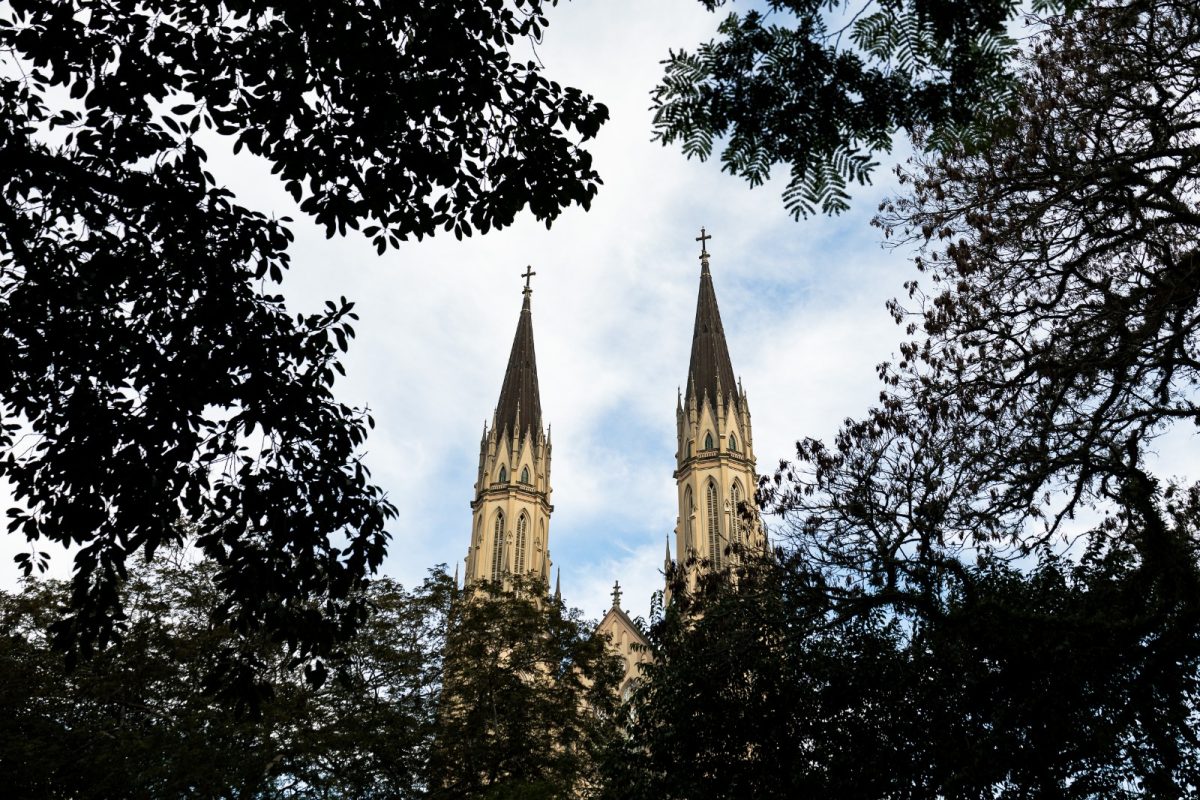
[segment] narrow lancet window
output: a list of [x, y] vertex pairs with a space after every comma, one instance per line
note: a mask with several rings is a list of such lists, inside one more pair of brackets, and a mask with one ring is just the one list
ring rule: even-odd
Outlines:
[[742, 501], [742, 489], [740, 483], [735, 481], [731, 489], [731, 508], [732, 518], [731, 539], [734, 544], [740, 546], [745, 546], [745, 524], [741, 515], [740, 508]]
[[519, 518], [516, 537], [516, 550], [515, 573], [519, 575], [526, 571], [526, 549], [528, 518], [523, 512]]
[[685, 487], [683, 517], [684, 539], [684, 555], [680, 558], [687, 558], [696, 550], [696, 544], [693, 537], [693, 527], [692, 522], [694, 514], [695, 508], [691, 487]]
[[527, 466], [522, 468], [522, 470], [519, 483], [528, 485], [530, 482], [530, 474]]
[[713, 569], [720, 569], [723, 554], [720, 539], [719, 512], [719, 503], [718, 494], [715, 484], [711, 482], [707, 486], [706, 499], [708, 546], [708, 557], [712, 564]]
[[502, 512], [498, 512], [495, 519], [494, 536], [492, 560], [491, 579], [498, 582], [502, 577], [504, 544], [504, 517]]

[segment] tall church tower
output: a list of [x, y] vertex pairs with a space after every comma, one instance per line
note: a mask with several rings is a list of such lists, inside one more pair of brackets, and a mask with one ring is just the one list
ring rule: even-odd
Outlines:
[[549, 583], [551, 564], [548, 540], [550, 516], [552, 512], [550, 478], [551, 448], [549, 437], [543, 430], [531, 315], [529, 278], [535, 273], [527, 269], [521, 311], [502, 387], [490, 428], [485, 425], [482, 437], [478, 471], [471, 508], [473, 513], [471, 543], [467, 551], [465, 585], [482, 580], [502, 580], [509, 575], [532, 575]]
[[[677, 403], [677, 467], [674, 473], [677, 482], [679, 513], [676, 529], [676, 559], [682, 564], [693, 556], [704, 560], [713, 568], [723, 568], [741, 549], [763, 551], [767, 545], [755, 503], [756, 476], [751, 418], [746, 394], [734, 375], [714, 290], [706, 244], [710, 237], [701, 229], [701, 275], [686, 390]], [[694, 583], [695, 571], [691, 573], [688, 583]]]

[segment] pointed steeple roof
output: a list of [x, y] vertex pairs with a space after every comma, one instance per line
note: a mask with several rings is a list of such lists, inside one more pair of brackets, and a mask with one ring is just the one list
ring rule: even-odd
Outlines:
[[733, 396], [737, 402], [736, 382], [723, 329], [709, 266], [709, 254], [704, 246], [700, 259], [702, 265], [687, 385], [687, 399], [695, 396], [698, 405], [705, 396], [714, 403], [721, 394]]
[[540, 395], [537, 375], [530, 302], [531, 289], [527, 286], [524, 291], [523, 303], [502, 387], [496, 409], [495, 429], [510, 436], [515, 432], [522, 436], [529, 430], [535, 437], [541, 430], [541, 416]]

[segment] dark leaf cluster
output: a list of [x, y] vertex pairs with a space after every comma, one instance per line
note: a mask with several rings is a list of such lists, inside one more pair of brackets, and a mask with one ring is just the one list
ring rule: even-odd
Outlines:
[[[548, 2], [305, 3], [18, 0], [0, 6], [0, 479], [15, 488], [7, 529], [31, 543], [19, 560], [27, 573], [46, 564], [37, 542], [50, 541], [76, 550], [76, 572], [68, 614], [57, 628], [61, 643], [80, 654], [105, 646], [124, 621], [118, 590], [129, 554], [178, 544], [179, 519], [193, 519], [226, 599], [219, 616], [241, 634], [270, 629], [299, 662], [317, 663], [362, 622], [366, 609], [354, 598], [383, 558], [392, 508], [360, 460], [371, 416], [335, 401], [331, 388], [354, 330], [352, 304], [344, 298], [315, 314], [291, 314], [274, 288], [289, 265], [287, 223], [242, 207], [213, 177], [201, 139], [221, 135], [268, 163], [303, 209], [331, 234], [361, 227], [380, 250], [442, 229], [461, 236], [509, 225], [522, 208], [549, 224], [568, 204], [588, 205], [600, 182], [579, 142], [594, 135], [608, 112], [581, 91], [553, 83], [512, 51], [542, 37]], [[228, 683], [244, 687], [255, 680], [254, 665], [230, 663]]]
[[[161, 557], [151, 565], [132, 559], [122, 601], [129, 614], [123, 642], [70, 670], [46, 634], [70, 588], [55, 581], [28, 581], [19, 593], [0, 593], [0, 767], [6, 776], [6, 797], [29, 798], [419, 798], [582, 797], [595, 790], [597, 752], [611, 740], [616, 722], [616, 693], [612, 659], [591, 625], [557, 603], [499, 588], [487, 596], [463, 593], [440, 567], [411, 591], [383, 578], [368, 583], [362, 597], [370, 612], [358, 635], [330, 662], [328, 679], [314, 686], [269, 636], [239, 637], [214, 621], [224, 597], [211, 565]], [[243, 649], [243, 660], [256, 659], [275, 691], [253, 708], [237, 707], [208, 693], [209, 674], [220, 668], [220, 651]]]
[[[1017, 558], [1042, 544], [1070, 547], [1070, 539], [1107, 515], [1115, 531], [1154, 530], [1158, 501], [1178, 490], [1151, 474], [1154, 440], [1182, 423], [1199, 422], [1200, 284], [1195, 275], [1200, 165], [1196, 160], [1195, 122], [1200, 93], [1200, 17], [1194, 4], [1150, 1], [1091, 10], [1076, 20], [1055, 22], [1034, 42], [1023, 68], [1019, 110], [1007, 121], [1011, 132], [980, 152], [958, 150], [922, 161], [904, 175], [913, 193], [883, 204], [878, 222], [886, 232], [922, 247], [916, 263], [933, 288], [909, 282], [913, 309], [896, 300], [891, 310], [908, 334], [895, 363], [882, 364], [881, 404], [862, 418], [848, 420], [831, 444], [800, 441], [796, 464], [783, 464], [762, 499], [786, 515], [796, 542], [817, 562], [838, 573], [829, 590], [848, 597], [871, 596], [918, 613], [930, 578], [954, 572], [961, 552], [1002, 549]], [[1141, 520], [1132, 526], [1119, 521], [1123, 513]]]
[[[1011, 0], [768, 0], [765, 13], [758, 10], [730, 14], [718, 27], [718, 37], [691, 51], [671, 52], [665, 62], [665, 74], [653, 95], [655, 139], [665, 144], [678, 142], [687, 156], [707, 159], [719, 142], [723, 169], [755, 186], [762, 184], [777, 164], [790, 171], [783, 197], [786, 209], [796, 218], [847, 210], [849, 183], [867, 184], [874, 168], [873, 153], [890, 151], [895, 131], [927, 129], [930, 148], [987, 141], [996, 118], [1009, 110], [1015, 98], [1012, 65], [1018, 46], [1006, 31], [1022, 5]], [[1085, 5], [1081, 0], [1035, 2], [1034, 11], [1069, 11]], [[725, 4], [723, 0], [702, 0], [711, 11]]]
[[[329, 680], [316, 688], [291, 666], [285, 650], [265, 637], [237, 637], [213, 620], [222, 599], [213, 567], [175, 558], [158, 559], [153, 566], [132, 562], [124, 591], [129, 623], [121, 644], [70, 670], [45, 634], [70, 588], [52, 581], [28, 582], [19, 594], [0, 593], [0, 666], [6, 677], [0, 698], [0, 765], [7, 776], [6, 796], [34, 798], [181, 797], [302, 798], [311, 797], [420, 798], [434, 731], [446, 618], [453, 587], [445, 573], [436, 573], [413, 592], [384, 579], [372, 582], [363, 595], [372, 612], [360, 635], [336, 663]], [[205, 688], [209, 673], [220, 667], [217, 653], [235, 646], [260, 663], [276, 692], [250, 712], [216, 700]]]
[[1200, 725], [1194, 702], [1200, 687], [1200, 490], [1172, 514], [1170, 570], [1142, 557], [1132, 548], [1109, 548], [1099, 530], [1082, 558], [1071, 562], [1043, 550], [1027, 570], [990, 558], [963, 564], [964, 579], [933, 599], [934, 612], [916, 621], [877, 610], [847, 618], [811, 585], [819, 579], [804, 558], [784, 555], [707, 575], [690, 591], [684, 569], [674, 575], [672, 601], [649, 631], [655, 655], [628, 710], [628, 734], [608, 758], [606, 796], [614, 798], [966, 798], [1120, 798], [1193, 796], [1200, 781]]
[[456, 606], [450, 621], [437, 742], [431, 769], [430, 798], [536, 799], [594, 796], [599, 787], [601, 757], [617, 732], [618, 683], [624, 670], [603, 639], [573, 611], [546, 597], [544, 584], [514, 578], [503, 584], [479, 584]]
[[[683, 585], [650, 636], [660, 652], [632, 721], [648, 746], [629, 745], [632, 796], [1059, 797], [1181, 797], [1197, 792], [1200, 611], [1200, 486], [1155, 476], [1154, 443], [1199, 422], [1200, 298], [1195, 272], [1200, 174], [1195, 137], [1200, 99], [1200, 11], [1193, 3], [1145, 0], [1098, 5], [1072, 18], [1046, 21], [1018, 62], [1015, 106], [981, 147], [944, 147], [900, 172], [910, 191], [882, 205], [878, 222], [888, 235], [917, 246], [920, 277], [890, 309], [907, 334], [895, 362], [880, 365], [881, 402], [862, 417], [848, 419], [829, 444], [807, 438], [758, 493], [761, 506], [782, 516], [779, 559], [700, 591], [691, 609]], [[676, 756], [693, 767], [695, 780], [669, 767]]]
[[923, 495], [922, 511], [956, 538], [1025, 540], [1036, 520], [1043, 540], [1090, 506], [1125, 505], [1142, 481], [1154, 440], [1180, 423], [1200, 423], [1200, 284], [1195, 243], [1200, 232], [1200, 166], [1195, 125], [1200, 104], [1200, 15], [1193, 4], [1167, 1], [1116, 5], [1091, 11], [1075, 21], [1055, 23], [1035, 42], [1025, 62], [1019, 112], [1009, 119], [1010, 134], [979, 153], [957, 150], [921, 162], [901, 176], [912, 183], [912, 195], [884, 204], [877, 222], [887, 234], [921, 246], [916, 262], [931, 288], [915, 280], [907, 284], [913, 307], [894, 300], [891, 311], [912, 338], [901, 346], [899, 362], [879, 367], [887, 387], [881, 408], [837, 445], [870, 439], [885, 463], [909, 463], [912, 476], [940, 489]]

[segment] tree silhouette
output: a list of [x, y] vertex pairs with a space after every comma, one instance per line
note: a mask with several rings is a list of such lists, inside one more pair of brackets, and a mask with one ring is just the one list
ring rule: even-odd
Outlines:
[[[1011, 0], [769, 0], [765, 9], [730, 14], [719, 26], [718, 37], [691, 51], [669, 52], [662, 81], [653, 92], [654, 137], [665, 145], [678, 142], [687, 156], [707, 160], [719, 146], [723, 169], [757, 187], [780, 165], [790, 173], [783, 197], [786, 209], [797, 219], [815, 213], [837, 214], [849, 207], [848, 183], [868, 183], [878, 153], [890, 151], [895, 132], [926, 130], [924, 144], [935, 149], [988, 140], [996, 119], [1005, 117], [1016, 101], [1013, 66], [1019, 47], [1008, 31], [1022, 5]], [[1035, 13], [1076, 10], [1088, 4], [1083, 0], [1035, 0], [1030, 9]], [[700, 0], [711, 12], [726, 4], [723, 0]]]
[[362, 623], [362, 582], [382, 561], [393, 509], [359, 458], [371, 417], [335, 401], [331, 389], [356, 318], [345, 297], [314, 314], [291, 314], [274, 288], [288, 265], [289, 223], [242, 207], [209, 173], [199, 134], [210, 130], [269, 162], [286, 188], [329, 235], [361, 228], [381, 252], [403, 239], [448, 231], [460, 236], [509, 225], [524, 207], [548, 224], [569, 204], [588, 205], [600, 182], [579, 142], [594, 135], [608, 112], [581, 91], [546, 80], [535, 63], [515, 60], [511, 48], [545, 30], [544, 0], [509, 3], [436, 1], [398, 6], [336, 1], [309, 3], [120, 0], [114, 3], [13, 1], [0, 11], [0, 281], [0, 478], [12, 484], [19, 506], [9, 509], [8, 530], [31, 543], [20, 561], [28, 573], [46, 562], [36, 543], [45, 540], [77, 548], [72, 600], [57, 630], [60, 643], [78, 655], [106, 645], [124, 614], [118, 589], [129, 553], [179, 544], [178, 521], [187, 517], [202, 531], [196, 543], [218, 567], [222, 618], [238, 632], [268, 631], [314, 668]]

